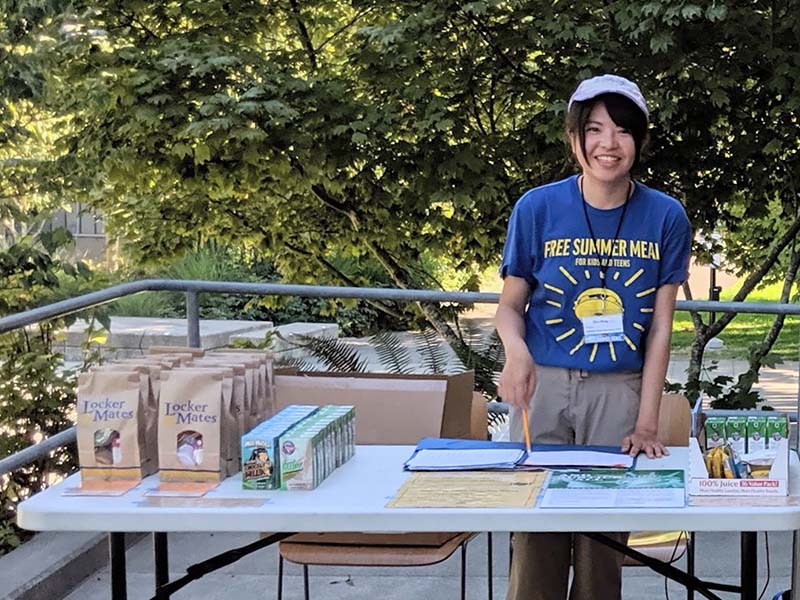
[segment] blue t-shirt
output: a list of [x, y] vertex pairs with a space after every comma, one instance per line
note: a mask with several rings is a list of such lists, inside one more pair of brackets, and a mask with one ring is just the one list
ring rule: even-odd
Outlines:
[[[535, 362], [541, 365], [597, 371], [641, 370], [646, 336], [652, 320], [657, 288], [663, 285], [681, 283], [687, 279], [691, 242], [691, 228], [683, 207], [677, 200], [637, 182], [625, 209], [619, 235], [615, 240], [615, 233], [623, 213], [623, 207], [603, 211], [586, 204], [587, 213], [595, 238], [590, 234], [576, 176], [530, 190], [519, 199], [511, 215], [500, 274], [525, 278], [532, 290], [525, 317], [527, 345]], [[605, 313], [622, 313], [624, 340], [616, 342], [585, 343], [581, 317], [596, 314], [603, 295]], [[604, 292], [601, 276], [601, 258], [609, 261], [605, 274], [606, 288]]]

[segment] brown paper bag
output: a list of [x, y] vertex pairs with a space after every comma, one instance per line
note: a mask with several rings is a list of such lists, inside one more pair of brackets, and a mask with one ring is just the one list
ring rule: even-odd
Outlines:
[[146, 352], [150, 355], [168, 354], [189, 354], [196, 358], [201, 357], [205, 354], [205, 350], [201, 348], [183, 346], [153, 345], [148, 348]]
[[163, 369], [167, 369], [178, 368], [181, 364], [187, 360], [188, 355], [175, 355], [160, 354], [156, 355], [145, 355], [133, 358], [129, 358], [115, 359], [112, 364], [132, 364], [136, 365], [141, 364], [153, 364], [158, 365]]
[[156, 463], [148, 454], [146, 441], [147, 431], [147, 376], [132, 370], [128, 371], [93, 371], [79, 375], [77, 401], [77, 430], [79, 461], [83, 480], [139, 480], [155, 471]]
[[158, 442], [160, 477], [161, 481], [220, 481], [237, 470], [237, 450], [232, 449], [234, 442], [238, 447], [238, 438], [235, 433], [237, 424], [231, 408], [232, 386], [232, 371], [224, 368], [181, 368], [164, 373], [162, 377], [159, 409]]
[[247, 356], [259, 362], [258, 379], [256, 401], [252, 407], [251, 418], [254, 426], [266, 420], [274, 414], [277, 406], [274, 400], [273, 352], [268, 350], [243, 349], [235, 348], [226, 348], [212, 351], [206, 356], [230, 355], [235, 356]]
[[124, 364], [110, 363], [92, 369], [92, 371], [103, 371], [114, 372], [135, 371], [140, 373], [140, 385], [142, 394], [145, 401], [143, 415], [145, 435], [145, 454], [149, 465], [153, 465], [151, 473], [157, 470], [158, 461], [157, 436], [158, 414], [158, 406], [160, 390], [160, 382], [162, 367], [159, 363], [131, 363]]
[[246, 361], [237, 361], [226, 358], [219, 358], [205, 357], [194, 361], [190, 366], [194, 367], [209, 368], [220, 367], [232, 369], [233, 375], [232, 409], [236, 417], [237, 425], [237, 436], [240, 437], [249, 430], [249, 420], [248, 416], [251, 409], [252, 395], [254, 391], [252, 387], [255, 381], [254, 374], [255, 369], [248, 367]]

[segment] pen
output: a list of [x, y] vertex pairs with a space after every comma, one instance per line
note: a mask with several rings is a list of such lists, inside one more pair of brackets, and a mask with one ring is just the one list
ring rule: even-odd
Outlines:
[[531, 451], [531, 441], [529, 427], [528, 416], [528, 412], [527, 408], [522, 410], [523, 424], [523, 428], [525, 440], [526, 449], [529, 454]]

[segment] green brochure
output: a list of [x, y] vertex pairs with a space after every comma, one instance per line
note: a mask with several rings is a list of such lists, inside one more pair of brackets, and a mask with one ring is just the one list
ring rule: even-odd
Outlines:
[[639, 508], [662, 507], [683, 507], [685, 503], [685, 478], [683, 470], [630, 470], [608, 469], [588, 469], [586, 470], [567, 470], [551, 472], [540, 506], [544, 508]]

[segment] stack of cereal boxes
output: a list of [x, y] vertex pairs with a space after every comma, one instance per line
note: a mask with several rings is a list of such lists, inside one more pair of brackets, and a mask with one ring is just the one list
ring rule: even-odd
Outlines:
[[321, 406], [291, 405], [242, 436], [242, 484], [244, 489], [267, 489], [304, 490], [314, 489], [333, 471], [352, 457], [355, 449], [355, 411], [353, 406]]

